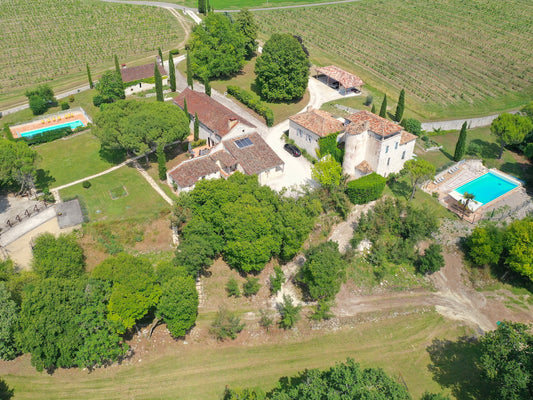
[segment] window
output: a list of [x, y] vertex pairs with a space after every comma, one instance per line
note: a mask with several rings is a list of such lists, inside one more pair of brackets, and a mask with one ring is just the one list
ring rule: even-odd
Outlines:
[[388, 167], [390, 164], [390, 158], [388, 158], [387, 165]]
[[306, 137], [307, 141], [310, 142], [311, 142], [311, 136], [307, 134]]
[[387, 144], [385, 153], [388, 153], [389, 149], [389, 147]]
[[302, 136], [302, 132], [301, 129], [298, 128], [297, 131], [297, 136]]
[[403, 159], [401, 160], [405, 159], [406, 151], [403, 151], [401, 159]]
[[398, 149], [398, 142], [396, 142], [395, 145], [395, 149]]

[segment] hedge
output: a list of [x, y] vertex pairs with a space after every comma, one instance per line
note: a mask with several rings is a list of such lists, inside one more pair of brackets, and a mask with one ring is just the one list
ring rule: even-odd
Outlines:
[[229, 85], [227, 88], [227, 92], [234, 97], [239, 101], [257, 113], [265, 118], [266, 124], [268, 127], [272, 127], [274, 122], [274, 115], [272, 110], [268, 107], [252, 92], [243, 89], [237, 86]]
[[353, 204], [364, 204], [380, 198], [385, 187], [386, 179], [376, 173], [372, 173], [353, 181], [348, 182], [347, 186], [346, 193]]
[[318, 140], [319, 147], [320, 151], [320, 157], [330, 154], [336, 161], [342, 164], [344, 155], [344, 149], [338, 149], [337, 137], [339, 133], [332, 133]]

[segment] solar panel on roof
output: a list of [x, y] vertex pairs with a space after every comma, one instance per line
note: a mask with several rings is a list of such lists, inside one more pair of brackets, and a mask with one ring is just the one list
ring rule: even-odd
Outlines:
[[239, 139], [235, 141], [235, 145], [240, 149], [242, 149], [253, 145], [252, 141], [247, 137], [248, 138]]

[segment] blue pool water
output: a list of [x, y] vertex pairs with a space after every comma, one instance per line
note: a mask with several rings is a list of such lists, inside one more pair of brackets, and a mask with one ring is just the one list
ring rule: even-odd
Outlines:
[[475, 200], [481, 203], [486, 204], [501, 196], [519, 185], [519, 184], [506, 179], [492, 172], [488, 172], [488, 173], [469, 182], [454, 190], [462, 195], [466, 192], [474, 194]]
[[79, 120], [74, 120], [76, 121], [72, 121], [52, 126], [50, 126], [43, 128], [33, 130], [21, 133], [20, 134], [21, 137], [31, 137], [41, 133], [47, 132], [63, 128], [71, 127], [69, 128], [73, 130], [77, 128], [77, 127], [84, 126], [83, 122]]

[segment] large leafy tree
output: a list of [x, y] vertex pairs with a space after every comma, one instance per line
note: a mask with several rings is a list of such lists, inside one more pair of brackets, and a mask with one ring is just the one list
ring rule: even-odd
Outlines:
[[235, 22], [238, 26], [240, 32], [244, 35], [245, 39], [245, 55], [247, 59], [251, 59], [258, 47], [257, 41], [258, 31], [258, 26], [252, 13], [247, 9], [245, 8], [235, 15]]
[[143, 154], [156, 148], [158, 144], [165, 146], [175, 141], [184, 139], [189, 134], [189, 127], [188, 120], [185, 114], [180, 108], [168, 103], [160, 102], [149, 103], [132, 100], [126, 100], [107, 105], [103, 109], [95, 118], [95, 134], [101, 141], [104, 146], [118, 146], [136, 154]]
[[466, 240], [466, 246], [468, 249], [467, 255], [476, 265], [495, 265], [499, 262], [503, 249], [503, 231], [500, 229], [492, 225], [484, 225], [482, 226], [477, 226]]
[[513, 221], [509, 226], [506, 231], [504, 239], [505, 257], [505, 263], [513, 270], [527, 277], [533, 281], [533, 219], [529, 218], [525, 218], [525, 219]]
[[33, 187], [36, 174], [35, 162], [39, 159], [37, 152], [31, 148], [23, 141], [13, 141], [0, 139], [0, 182], [7, 184], [15, 183], [20, 185], [19, 194], [24, 193]]
[[328, 154], [322, 158], [322, 159], [315, 163], [312, 169], [312, 177], [317, 181], [323, 186], [329, 188], [339, 186], [342, 181], [343, 177], [343, 172], [341, 164], [334, 159], [330, 154]]
[[0, 281], [0, 359], [5, 360], [9, 360], [14, 358], [18, 352], [15, 340], [15, 332], [17, 328], [19, 319], [17, 305], [11, 298], [11, 296], [5, 282]]
[[44, 113], [50, 106], [56, 102], [52, 88], [48, 84], [40, 85], [33, 89], [27, 90], [25, 94], [29, 101], [29, 105], [34, 115], [39, 115]]
[[307, 56], [298, 40], [290, 34], [274, 34], [264, 45], [262, 54], [257, 59], [255, 70], [257, 76], [255, 82], [258, 92], [264, 99], [274, 102], [288, 102], [293, 100], [302, 98], [307, 87], [309, 70], [310, 64]]
[[500, 323], [497, 329], [486, 334], [481, 339], [481, 352], [480, 367], [485, 378], [491, 385], [497, 399], [502, 400], [524, 400], [533, 398], [533, 336], [529, 326], [522, 324], [505, 321]]
[[99, 94], [93, 98], [93, 101], [96, 106], [98, 106], [103, 103], [111, 103], [117, 100], [123, 99], [125, 98], [124, 85], [122, 81], [121, 75], [115, 71], [107, 71], [103, 73], [95, 87]]
[[190, 66], [194, 75], [202, 80], [209, 79], [211, 80], [217, 78], [231, 75], [241, 70], [244, 64], [246, 48], [245, 47], [246, 39], [239, 29], [238, 24], [232, 24], [229, 18], [222, 14], [211, 13], [204, 19], [202, 23], [196, 26], [193, 30], [189, 44], [190, 49], [188, 55], [190, 59]]
[[195, 280], [190, 276], [181, 276], [177, 275], [162, 283], [162, 294], [157, 309], [157, 315], [165, 321], [168, 329], [172, 336], [177, 337], [184, 336], [187, 332], [195, 323], [199, 301]]
[[108, 306], [108, 318], [117, 333], [122, 334], [134, 326], [137, 321], [142, 318], [153, 308], [157, 305], [162, 290], [156, 281], [156, 276], [153, 268], [147, 259], [122, 253], [114, 257], [108, 258], [93, 270], [92, 277], [109, 282], [112, 286]]
[[75, 235], [61, 235], [57, 238], [52, 234], [48, 233], [44, 233], [35, 240], [33, 247], [33, 270], [42, 278], [52, 278], [66, 279], [75, 278], [81, 276], [85, 269], [85, 264], [83, 250], [77, 242]]
[[503, 113], [494, 120], [491, 125], [491, 133], [497, 136], [498, 141], [501, 145], [500, 149], [499, 160], [502, 156], [505, 145], [519, 144], [524, 141], [525, 137], [533, 128], [532, 120], [527, 117], [507, 113]]
[[412, 200], [415, 194], [416, 190], [416, 186], [420, 184], [426, 180], [433, 178], [436, 171], [435, 166], [427, 161], [422, 159], [417, 159], [413, 160], [408, 160], [404, 165], [403, 171], [407, 174], [411, 183], [412, 188], [412, 192], [409, 200]]

